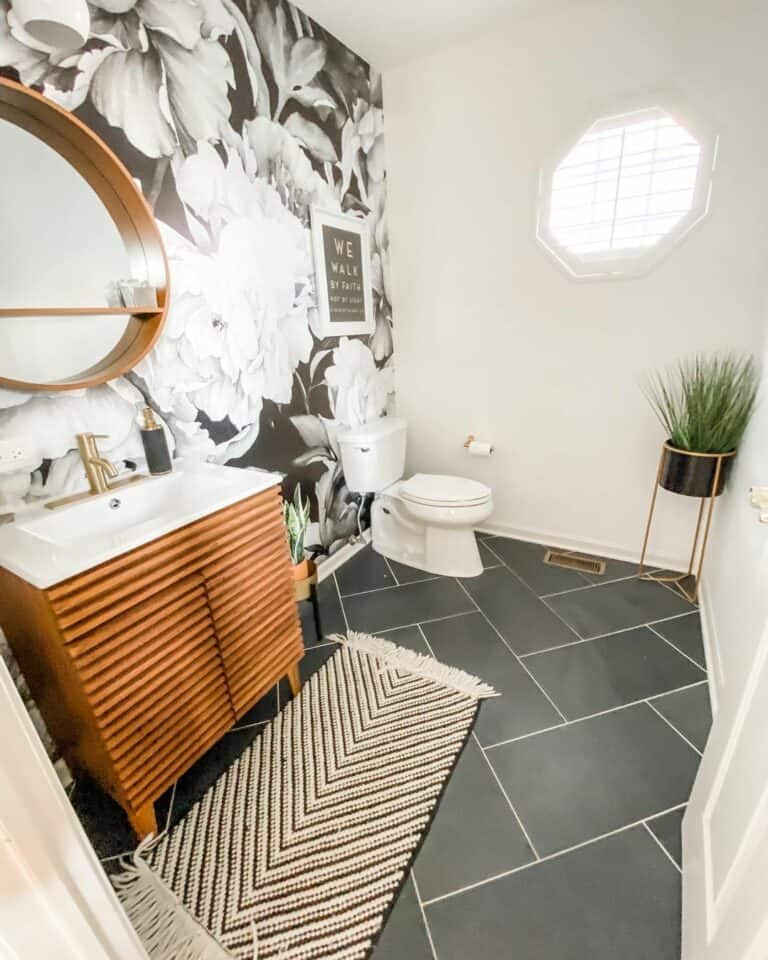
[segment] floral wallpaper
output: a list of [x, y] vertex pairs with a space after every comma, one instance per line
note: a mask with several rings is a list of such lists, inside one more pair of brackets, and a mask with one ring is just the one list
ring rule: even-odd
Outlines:
[[[0, 391], [0, 436], [33, 435], [42, 450], [42, 462], [34, 472], [0, 477], [0, 493], [28, 501], [66, 494], [85, 485], [73, 436], [84, 430], [110, 435], [101, 447], [110, 459], [129, 468], [142, 468], [143, 451], [138, 430], [140, 408], [149, 401], [165, 426], [176, 456], [239, 466], [275, 469], [287, 473], [286, 494], [299, 480], [312, 501], [314, 527], [309, 540], [321, 555], [334, 552], [356, 531], [358, 499], [345, 488], [336, 439], [337, 430], [386, 412], [393, 395], [392, 340], [381, 76], [286, 0], [89, 0], [92, 34], [83, 48], [62, 56], [37, 49], [16, 20], [9, 0], [0, 0], [0, 72], [35, 88], [79, 116], [115, 150], [143, 190], [159, 223], [170, 263], [172, 301], [163, 333], [155, 349], [129, 375], [99, 387], [74, 393], [43, 395]], [[366, 220], [370, 231], [376, 329], [372, 337], [319, 339], [308, 213], [312, 204]]]

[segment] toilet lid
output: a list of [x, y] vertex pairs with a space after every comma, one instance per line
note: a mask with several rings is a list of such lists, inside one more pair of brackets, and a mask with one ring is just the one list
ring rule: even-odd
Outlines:
[[479, 482], [470, 479], [452, 476], [423, 474], [415, 474], [412, 478], [402, 483], [400, 489], [400, 494], [407, 499], [419, 503], [439, 505], [451, 505], [455, 504], [468, 505], [480, 503], [488, 500], [492, 494], [490, 488]]

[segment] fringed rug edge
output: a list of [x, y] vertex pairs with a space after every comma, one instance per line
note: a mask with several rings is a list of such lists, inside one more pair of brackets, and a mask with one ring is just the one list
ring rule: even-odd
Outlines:
[[[178, 897], [142, 859], [159, 838], [151, 836], [138, 846], [131, 856], [122, 863], [123, 871], [110, 879], [127, 915], [152, 960], [234, 960], [233, 955], [218, 943], [189, 911]], [[258, 960], [255, 929], [253, 960]]]
[[349, 631], [346, 635], [340, 634], [331, 635], [328, 639], [372, 655], [383, 661], [387, 669], [400, 669], [426, 678], [478, 700], [501, 695], [494, 688], [477, 677], [457, 668], [442, 663], [430, 655], [420, 653], [393, 643], [380, 637], [353, 631]]

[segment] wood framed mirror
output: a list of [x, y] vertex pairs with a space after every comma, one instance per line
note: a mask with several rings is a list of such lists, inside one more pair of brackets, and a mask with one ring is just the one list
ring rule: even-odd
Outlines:
[[[125, 167], [99, 137], [74, 116], [40, 94], [0, 76], [0, 382], [0, 387], [26, 391], [64, 391], [97, 385], [127, 372], [141, 360], [158, 339], [167, 311], [169, 289], [168, 266], [159, 230], [148, 204]], [[120, 303], [120, 284], [133, 281], [145, 286], [146, 306], [125, 306]]]

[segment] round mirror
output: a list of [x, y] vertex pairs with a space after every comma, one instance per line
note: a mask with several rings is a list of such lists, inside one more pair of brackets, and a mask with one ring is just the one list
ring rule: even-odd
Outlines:
[[25, 390], [73, 389], [106, 381], [133, 367], [155, 342], [164, 318], [167, 293], [167, 269], [159, 233], [147, 205], [125, 169], [107, 147], [75, 118], [44, 98], [10, 81], [0, 80], [0, 175], [6, 187], [0, 194], [0, 335], [0, 385]]

